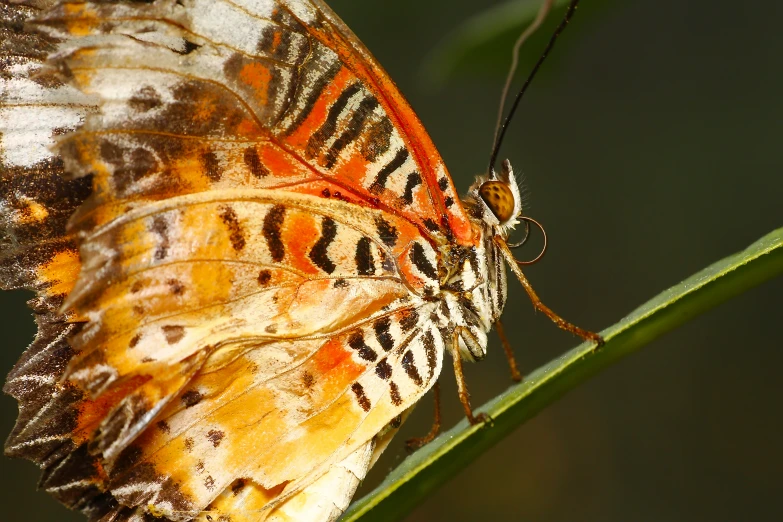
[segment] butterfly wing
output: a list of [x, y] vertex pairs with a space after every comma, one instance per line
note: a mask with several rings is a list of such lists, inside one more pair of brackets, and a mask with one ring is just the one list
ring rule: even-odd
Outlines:
[[[66, 58], [74, 82], [84, 91], [100, 95], [104, 108], [102, 118], [93, 121], [96, 128], [148, 130], [136, 143], [106, 145], [106, 135], [73, 145], [78, 163], [70, 166], [73, 172], [92, 172], [101, 165], [111, 172], [106, 194], [110, 201], [159, 197], [168, 193], [209, 189], [216, 186], [279, 187], [303, 193], [323, 195], [326, 188], [331, 197], [390, 211], [417, 225], [426, 237], [438, 231], [468, 245], [474, 234], [441, 159], [419, 121], [391, 81], [356, 38], [322, 2], [257, 1], [238, 4], [202, 0], [188, 3], [162, 3], [149, 7], [65, 6], [50, 16], [57, 37], [72, 38], [75, 31], [91, 31]], [[114, 166], [131, 160], [137, 167], [132, 171]], [[78, 25], [57, 25], [57, 20], [78, 19]], [[96, 207], [107, 202], [98, 196], [93, 202]], [[169, 133], [156, 140], [155, 130]], [[146, 183], [128, 183], [143, 178]]]
[[[60, 295], [65, 297], [70, 355], [49, 377], [75, 394], [61, 451], [45, 463], [44, 486], [68, 504], [109, 520], [129, 519], [147, 512], [183, 520], [210, 506], [232, 514], [244, 511], [284, 519], [285, 510], [311, 512], [338, 483], [346, 499], [392, 430], [387, 427], [425, 392], [439, 373], [444, 338], [429, 319], [436, 305], [425, 298], [438, 287], [437, 246], [448, 240], [470, 245], [473, 233], [437, 151], [397, 89], [342, 22], [322, 3], [253, 1], [235, 3], [197, 1], [150, 4], [62, 4], [44, 13], [33, 27], [57, 45], [46, 71], [100, 105], [77, 130], [59, 139], [59, 154], [78, 185], [90, 176], [91, 195], [78, 201], [69, 230], [57, 230], [57, 240], [72, 241], [77, 233], [82, 273]], [[13, 439], [20, 448], [42, 445], [46, 431], [34, 426]], [[36, 375], [22, 364], [18, 378]], [[357, 480], [342, 480], [349, 471]]]
[[49, 150], [57, 136], [75, 130], [96, 103], [45, 69], [44, 64], [47, 55], [58, 44], [55, 39], [26, 25], [27, 21], [40, 12], [36, 7], [3, 3], [0, 24], [0, 185], [0, 287], [7, 289], [25, 288], [38, 293], [29, 303], [35, 314], [38, 330], [35, 340], [8, 376], [4, 391], [19, 400], [19, 418], [5, 445], [7, 454], [27, 458], [45, 467], [75, 449], [69, 442], [70, 424], [83, 395], [77, 388], [59, 384], [59, 378], [74, 352], [66, 339], [82, 328], [74, 314], [61, 312], [61, 305], [74, 285], [80, 269], [78, 243], [74, 235], [66, 232], [66, 222], [89, 195], [91, 182], [90, 178], [66, 179], [63, 175], [63, 161]]

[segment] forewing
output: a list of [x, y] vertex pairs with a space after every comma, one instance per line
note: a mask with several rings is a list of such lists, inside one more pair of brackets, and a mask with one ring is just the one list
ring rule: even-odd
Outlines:
[[258, 0], [241, 2], [194, 0], [182, 2], [171, 1], [150, 5], [66, 4], [46, 17], [45, 25], [58, 37], [78, 37], [70, 49], [61, 51], [59, 65], [83, 91], [100, 95], [103, 112], [88, 122], [81, 134], [68, 140], [66, 157], [78, 160], [71, 168], [76, 172], [97, 172], [105, 178], [92, 204], [103, 211], [91, 217], [99, 223], [111, 218], [104, 203], [128, 203], [220, 187], [278, 187], [379, 208], [401, 215], [435, 240], [438, 235], [464, 243], [473, 241], [473, 233], [442, 161], [418, 119], [383, 70], [331, 10], [320, 2]]
[[[476, 237], [465, 211], [457, 196], [453, 183], [440, 155], [422, 124], [393, 81], [369, 51], [342, 20], [321, 0], [310, 0], [313, 11], [308, 10], [309, 20], [305, 18], [307, 31], [338, 55], [340, 61], [359, 78], [363, 85], [382, 106], [393, 129], [392, 133], [376, 132], [378, 127], [370, 127], [361, 152], [373, 166], [362, 176], [361, 183], [374, 194], [381, 193], [393, 200], [393, 195], [402, 196], [392, 208], [432, 232], [438, 227], [450, 240], [463, 245], [475, 245]], [[426, 195], [410, 207], [406, 205], [410, 188], [418, 182], [416, 174], [420, 174]], [[396, 168], [402, 158], [412, 158], [415, 168], [412, 175], [403, 168]], [[349, 159], [343, 172], [349, 175], [354, 166]], [[385, 119], [380, 122], [384, 129], [388, 128]], [[369, 137], [381, 137], [379, 143]], [[298, 10], [304, 18], [305, 8]], [[343, 142], [339, 139], [335, 142], [342, 147]], [[379, 190], [379, 186], [390, 191]]]

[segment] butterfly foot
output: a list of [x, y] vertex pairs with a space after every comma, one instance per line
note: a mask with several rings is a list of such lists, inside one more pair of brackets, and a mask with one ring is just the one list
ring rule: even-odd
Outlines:
[[490, 427], [494, 426], [494, 420], [491, 416], [483, 412], [481, 412], [476, 415], [468, 419], [471, 425], [483, 424]]
[[596, 353], [599, 350], [604, 346], [605, 342], [604, 338], [598, 334], [593, 333], [589, 331], [590, 335], [586, 340], [594, 342], [595, 344], [592, 350], [592, 353]]
[[407, 451], [411, 453], [417, 450], [432, 441], [436, 437], [430, 437], [429, 434], [427, 436], [408, 439], [405, 443]]

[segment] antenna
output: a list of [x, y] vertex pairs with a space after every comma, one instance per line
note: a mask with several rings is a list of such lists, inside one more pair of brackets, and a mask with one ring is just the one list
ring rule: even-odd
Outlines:
[[518, 66], [519, 56], [519, 51], [524, 42], [537, 30], [546, 18], [553, 5], [555, 0], [544, 0], [540, 7], [535, 19], [523, 32], [518, 38], [513, 46], [512, 55], [512, 60], [501, 95], [493, 139], [493, 150], [501, 126], [505, 102]]
[[[543, 63], [553, 48], [555, 43], [560, 35], [567, 26], [574, 14], [576, 10], [579, 0], [571, 0], [563, 18], [550, 39], [545, 49], [541, 55], [515, 98], [508, 115], [495, 134], [495, 140], [489, 163], [488, 173], [493, 171], [501, 145], [511, 120], [513, 117], [521, 99]], [[516, 66], [518, 47], [540, 23], [548, 10], [548, 2], [542, 8], [533, 24], [522, 34], [518, 40], [514, 50], [514, 61], [509, 77], [510, 79]], [[501, 102], [501, 112], [507, 89], [506, 87]], [[508, 78], [506, 86], [510, 83]]]

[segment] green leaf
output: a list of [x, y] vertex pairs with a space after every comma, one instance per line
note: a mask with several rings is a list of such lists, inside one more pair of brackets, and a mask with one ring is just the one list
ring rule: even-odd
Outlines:
[[721, 260], [657, 296], [611, 327], [602, 332], [607, 344], [595, 351], [593, 344], [584, 343], [530, 374], [525, 380], [478, 409], [492, 416], [493, 424], [488, 426], [469, 426], [465, 420], [408, 458], [376, 489], [350, 506], [342, 521], [396, 521], [413, 509], [432, 491], [443, 484], [480, 455], [542, 409], [599, 371], [657, 338], [721, 303], [763, 282], [783, 274], [783, 227], [765, 236], [743, 251]]
[[[459, 26], [426, 56], [423, 62], [422, 77], [426, 83], [438, 87], [456, 75], [480, 76], [489, 75], [493, 78], [507, 73], [515, 40], [534, 19], [541, 4], [541, 0], [515, 0], [487, 10], [469, 19]], [[569, 0], [557, 0], [545, 23], [538, 30], [523, 46], [520, 52], [520, 70], [525, 71], [529, 70], [542, 51], [565, 12]], [[575, 16], [566, 33], [570, 39], [591, 26], [590, 20], [606, 8], [613, 0], [586, 0], [581, 3]], [[549, 61], [557, 61], [557, 51]]]

